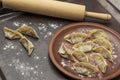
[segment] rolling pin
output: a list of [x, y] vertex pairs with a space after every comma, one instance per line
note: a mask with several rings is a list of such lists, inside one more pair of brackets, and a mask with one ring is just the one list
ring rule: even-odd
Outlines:
[[53, 0], [2, 0], [2, 4], [3, 8], [7, 8], [11, 9], [16, 10], [27, 12], [39, 14], [50, 16], [61, 18], [73, 20], [79, 21], [84, 19], [87, 16], [88, 17], [100, 19], [105, 20], [109, 20], [111, 19], [111, 15], [110, 14], [106, 14], [100, 13], [90, 12], [86, 11], [86, 9], [85, 5], [74, 4], [72, 3], [65, 2]]

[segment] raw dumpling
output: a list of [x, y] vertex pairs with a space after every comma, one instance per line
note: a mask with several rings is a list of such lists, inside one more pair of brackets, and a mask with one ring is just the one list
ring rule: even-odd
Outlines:
[[94, 39], [99, 38], [101, 37], [106, 39], [109, 40], [109, 37], [103, 30], [97, 29], [93, 30], [92, 30], [89, 35], [89, 37]]
[[107, 72], [106, 71], [107, 65], [106, 61], [103, 56], [99, 53], [95, 53], [93, 54], [92, 55], [92, 56], [95, 62], [103, 73]]
[[22, 26], [21, 27], [17, 29], [17, 31], [23, 34], [31, 36], [35, 38], [39, 38], [39, 37], [36, 31], [34, 31], [36, 30], [31, 27], [26, 25]]
[[83, 62], [88, 62], [88, 58], [86, 54], [85, 55], [82, 51], [78, 50], [75, 50], [73, 53], [73, 55], [78, 61]]
[[64, 38], [65, 40], [73, 44], [80, 42], [82, 42], [87, 38], [87, 34], [85, 33], [73, 33], [66, 35]]
[[77, 63], [74, 63], [73, 66], [74, 70], [75, 69], [77, 73], [88, 76], [99, 72], [99, 69], [95, 66], [89, 63], [81, 62]]
[[98, 46], [100, 47], [93, 48], [94, 51], [98, 53], [101, 53], [103, 56], [104, 57], [110, 61], [113, 62], [113, 58], [109, 50], [108, 50], [104, 47], [102, 46]]
[[71, 60], [74, 61], [75, 59], [73, 56], [71, 51], [69, 51], [71, 50], [67, 48], [64, 43], [62, 43], [58, 51], [61, 56], [63, 57]]
[[22, 36], [23, 35], [15, 30], [9, 29], [11, 28], [4, 27], [4, 33], [6, 38], [11, 39], [20, 39]]
[[91, 51], [94, 45], [92, 41], [88, 41], [86, 42], [82, 42], [78, 43], [73, 46], [73, 49], [78, 50], [82, 50], [80, 51], [86, 52]]
[[34, 46], [31, 41], [29, 41], [26, 37], [22, 37], [19, 41], [21, 42], [28, 52], [28, 55], [32, 55], [31, 54], [34, 48]]
[[112, 47], [111, 43], [107, 40], [103, 38], [98, 38], [92, 41], [97, 44], [99, 45], [97, 46], [102, 46], [109, 50], [109, 52], [110, 50], [112, 54]]

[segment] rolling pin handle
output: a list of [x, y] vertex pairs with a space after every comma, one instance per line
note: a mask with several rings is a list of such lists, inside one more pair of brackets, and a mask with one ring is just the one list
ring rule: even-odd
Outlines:
[[86, 16], [99, 19], [106, 20], [110, 20], [111, 19], [111, 15], [109, 14], [98, 13], [92, 12], [85, 12], [85, 16]]

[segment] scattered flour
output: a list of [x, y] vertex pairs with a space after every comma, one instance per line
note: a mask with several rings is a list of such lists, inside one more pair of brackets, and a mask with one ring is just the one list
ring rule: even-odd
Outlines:
[[13, 22], [13, 25], [19, 27], [20, 25], [20, 23], [18, 22]]
[[45, 60], [47, 57], [44, 57]]
[[113, 70], [115, 67], [116, 66], [112, 66]]
[[65, 66], [67, 66], [63, 58], [61, 61], [61, 65], [64, 67]]
[[51, 36], [52, 35], [54, 34], [52, 33], [53, 31], [54, 30], [61, 26], [62, 26], [62, 24], [52, 23], [45, 24], [41, 23], [37, 24], [39, 25], [38, 28], [39, 30], [41, 35], [45, 35], [44, 36], [45, 39]]
[[[44, 72], [41, 70], [39, 70], [39, 65], [32, 66], [32, 65], [27, 62], [22, 62], [19, 57], [15, 58], [14, 56], [13, 59], [12, 58], [10, 63], [8, 63], [9, 68], [10, 67], [15, 68], [16, 72], [20, 74], [20, 75], [24, 77], [24, 79], [35, 80], [39, 80], [40, 74], [42, 75], [44, 75]], [[50, 38], [53, 34], [54, 31], [61, 26], [62, 26], [62, 24], [54, 23], [50, 23], [46, 24], [42, 23], [38, 23], [38, 24], [30, 22], [26, 23], [22, 21], [20, 22], [15, 21], [11, 24], [17, 27], [15, 28], [17, 28], [23, 25], [29, 25], [27, 26], [37, 27], [34, 29], [39, 30], [36, 32], [39, 32], [37, 33], [41, 35], [39, 36], [41, 36], [45, 39], [46, 39]], [[16, 45], [10, 41], [8, 42], [4, 45], [3, 50], [5, 50], [5, 51], [9, 49], [11, 50], [12, 49], [16, 49], [18, 48], [17, 45]], [[46, 56], [40, 58], [39, 56], [34, 53], [35, 55], [33, 57], [34, 60], [38, 60], [41, 61], [42, 64], [47, 58]], [[16, 55], [18, 55], [22, 54], [23, 50], [24, 51], [23, 49], [19, 49], [19, 53], [17, 50]], [[67, 65], [63, 62], [62, 61], [63, 66], [65, 66]], [[44, 76], [43, 76], [43, 80], [45, 80], [47, 79], [44, 79]], [[34, 75], [34, 77], [30, 76], [33, 75]]]
[[9, 41], [7, 42], [6, 43], [3, 48], [3, 50], [14, 49], [18, 48], [16, 47], [18, 46], [14, 45], [15, 44]]
[[[42, 74], [44, 73], [42, 71], [40, 72], [36, 69], [38, 69], [38, 65], [34, 66], [31, 66], [28, 62], [26, 63], [19, 60], [21, 59], [17, 59], [15, 58], [11, 60], [13, 61], [9, 64], [7, 65], [10, 67], [14, 67], [16, 71], [20, 74], [22, 75], [20, 76], [22, 76], [26, 79], [30, 77], [30, 79], [31, 77], [32, 79], [31, 75], [35, 75], [37, 76], [32, 78], [35, 78], [39, 76], [39, 73]], [[40, 80], [38, 79], [33, 79], [36, 80]]]
[[34, 53], [34, 58], [35, 60], [39, 60], [41, 58], [39, 56]]
[[118, 56], [116, 55], [112, 55], [115, 60]]
[[66, 66], [65, 62], [61, 62], [61, 63], [63, 67]]
[[19, 22], [15, 21], [13, 23], [14, 26], [19, 27], [23, 25], [28, 25], [34, 27], [34, 26], [38, 28], [39, 32], [37, 33], [39, 33], [44, 36], [42, 37], [45, 39], [51, 36], [53, 33], [52, 34], [53, 30], [54, 30], [63, 25], [60, 23], [61, 24], [55, 23], [47, 23], [49, 24], [42, 23], [38, 23], [36, 24], [31, 22], [25, 23], [23, 21]]

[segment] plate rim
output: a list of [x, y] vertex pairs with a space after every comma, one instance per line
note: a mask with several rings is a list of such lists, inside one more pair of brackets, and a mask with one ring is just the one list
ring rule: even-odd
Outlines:
[[[55, 66], [56, 68], [57, 66], [57, 69], [66, 75], [74, 79], [81, 79], [81, 78], [74, 75], [65, 70], [64, 68], [60, 66], [61, 65], [57, 63], [54, 57], [52, 49], [54, 42], [55, 38], [56, 40], [57, 35], [58, 35], [63, 31], [72, 27], [79, 25], [93, 26], [101, 29], [106, 30], [109, 32], [110, 32], [114, 35], [119, 39], [120, 39], [120, 34], [116, 31], [114, 29], [110, 28], [109, 27], [102, 24], [90, 22], [78, 22], [76, 23], [72, 23], [64, 26], [60, 29], [55, 32], [50, 41], [49, 46], [49, 56], [52, 62]], [[119, 75], [120, 75], [120, 68], [118, 71], [114, 72], [115, 73], [109, 76], [105, 77], [105, 79], [110, 79], [114, 78]]]

